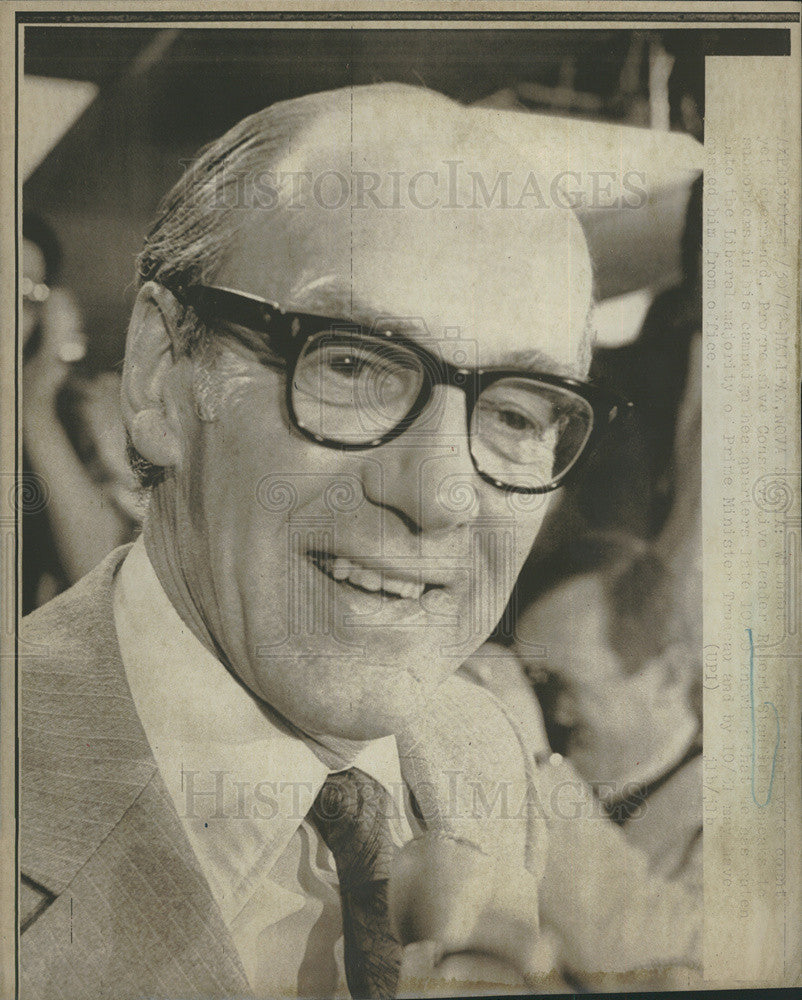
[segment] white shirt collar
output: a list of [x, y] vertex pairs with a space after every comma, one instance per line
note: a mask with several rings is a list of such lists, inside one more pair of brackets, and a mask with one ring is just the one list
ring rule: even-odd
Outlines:
[[[233, 919], [281, 854], [300, 825], [330, 771], [306, 742], [294, 735], [226, 669], [195, 636], [174, 609], [160, 583], [140, 538], [132, 547], [116, 577], [113, 596], [115, 620], [122, 657], [133, 700], [163, 778], [225, 920]], [[382, 783], [399, 806], [399, 827], [394, 831], [397, 841], [408, 840], [409, 832], [404, 820], [403, 786], [394, 736], [368, 742], [352, 763]]]

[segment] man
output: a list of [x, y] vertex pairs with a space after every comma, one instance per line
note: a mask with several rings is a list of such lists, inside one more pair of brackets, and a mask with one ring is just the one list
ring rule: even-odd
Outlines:
[[[344, 995], [392, 996], [405, 979], [437, 966], [442, 953], [487, 952], [525, 975], [537, 933], [537, 883], [545, 858], [545, 830], [526, 809], [482, 823], [447, 799], [449, 775], [463, 781], [455, 795], [538, 780], [515, 728], [497, 702], [451, 675], [493, 628], [544, 516], [546, 499], [614, 414], [616, 402], [585, 386], [592, 270], [582, 232], [572, 212], [522, 201], [517, 210], [477, 197], [477, 176], [489, 191], [503, 171], [525, 184], [533, 165], [476, 126], [469, 110], [413, 87], [379, 86], [318, 95], [277, 105], [247, 119], [207, 149], [166, 200], [140, 259], [141, 282], [127, 340], [121, 404], [137, 468], [152, 492], [142, 540], [113, 554], [78, 585], [27, 620], [22, 674], [21, 971], [25, 996]], [[388, 856], [422, 829], [429, 835], [395, 897], [395, 932], [387, 910]], [[489, 916], [511, 888], [518, 892], [516, 955]], [[423, 871], [442, 889], [424, 914], [405, 890]], [[469, 893], [436, 910], [459, 887], [467, 866]], [[399, 942], [435, 942], [424, 954]]]
[[[594, 787], [607, 813], [648, 856], [651, 870], [671, 879], [679, 878], [701, 893], [702, 775], [700, 724], [692, 703], [692, 686], [699, 669], [687, 638], [675, 634], [674, 583], [662, 559], [634, 540], [592, 535], [561, 550], [540, 567], [540, 587], [529, 606], [519, 616], [516, 645], [523, 664], [538, 687], [552, 746], [566, 754], [582, 777]], [[536, 655], [545, 648], [546, 658]]]

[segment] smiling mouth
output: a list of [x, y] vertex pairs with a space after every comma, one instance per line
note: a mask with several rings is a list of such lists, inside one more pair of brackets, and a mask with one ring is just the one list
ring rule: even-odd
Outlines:
[[391, 600], [418, 600], [430, 591], [443, 591], [444, 587], [438, 584], [431, 584], [400, 577], [388, 571], [363, 566], [346, 557], [333, 555], [317, 550], [310, 550], [307, 554], [311, 562], [325, 575], [334, 581], [345, 585], [357, 591], [368, 594], [384, 596]]

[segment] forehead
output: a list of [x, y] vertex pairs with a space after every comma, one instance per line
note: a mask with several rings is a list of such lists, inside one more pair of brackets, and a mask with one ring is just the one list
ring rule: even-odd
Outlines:
[[568, 210], [513, 204], [526, 180], [527, 167], [510, 154], [509, 160], [484, 158], [474, 139], [442, 144], [432, 140], [415, 148], [407, 141], [380, 142], [381, 135], [362, 135], [333, 142], [329, 131], [315, 127], [299, 147], [277, 164], [275, 176], [284, 175], [281, 204], [276, 208], [249, 207], [243, 214], [216, 281], [292, 308], [371, 323], [381, 317], [403, 322], [409, 332], [423, 331], [435, 339], [458, 340], [477, 363], [502, 363], [514, 354], [530, 350], [552, 359], [554, 368], [576, 375], [583, 359], [592, 280], [586, 245], [577, 221]]

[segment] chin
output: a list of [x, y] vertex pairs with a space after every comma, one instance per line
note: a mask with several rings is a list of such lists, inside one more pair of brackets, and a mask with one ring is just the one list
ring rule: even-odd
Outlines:
[[457, 660], [436, 662], [430, 646], [413, 648], [409, 640], [405, 651], [394, 655], [372, 656], [368, 649], [355, 656], [322, 655], [318, 650], [299, 649], [291, 656], [283, 655], [272, 660], [252, 664], [244, 681], [253, 693], [297, 729], [313, 737], [366, 741], [394, 734], [406, 727], [410, 719], [424, 710], [438, 687], [452, 674], [458, 665]]
[[405, 726], [407, 718], [406, 713], [397, 715], [384, 712], [374, 714], [354, 713], [347, 708], [333, 704], [328, 711], [323, 713], [311, 711], [297, 713], [291, 720], [296, 728], [307, 735], [325, 744], [327, 740], [337, 741], [364, 742], [374, 740], [393, 735]]
[[406, 678], [406, 683], [400, 682], [392, 686], [387, 684], [378, 689], [372, 686], [370, 692], [362, 691], [349, 698], [344, 691], [324, 704], [306, 704], [296, 716], [296, 726], [310, 735], [363, 742], [393, 735], [406, 728], [411, 717], [422, 711], [433, 690], [423, 690], [420, 684], [410, 678]]
[[398, 716], [391, 719], [372, 719], [362, 718], [350, 720], [340, 726], [334, 731], [325, 734], [338, 738], [361, 742], [374, 740], [393, 735], [404, 726], [407, 718]]

